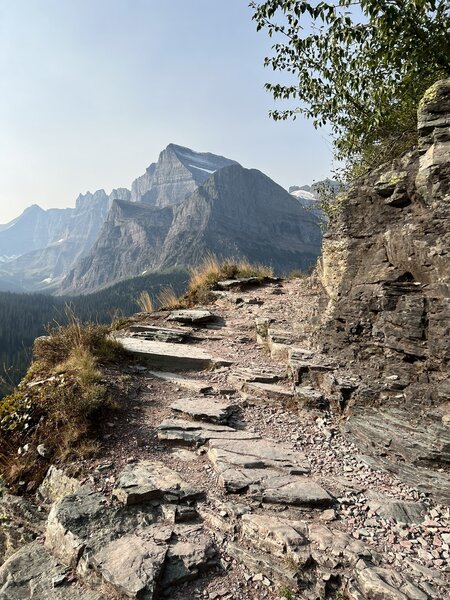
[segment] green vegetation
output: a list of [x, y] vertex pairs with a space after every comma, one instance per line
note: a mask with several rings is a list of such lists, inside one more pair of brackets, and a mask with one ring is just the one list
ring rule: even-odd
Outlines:
[[287, 600], [292, 600], [294, 597], [294, 593], [291, 589], [287, 587], [284, 587], [280, 589], [280, 598]]
[[300, 113], [312, 119], [316, 128], [328, 124], [333, 132], [336, 158], [345, 162], [344, 175], [347, 181], [411, 148], [416, 144], [416, 110], [422, 95], [435, 81], [450, 76], [450, 5], [448, 0], [344, 0], [312, 2], [297, 0], [268, 0], [263, 2], [250, 2], [258, 30], [265, 29], [274, 40], [273, 55], [265, 59], [265, 64], [282, 73], [283, 83], [266, 83], [266, 89], [271, 92], [275, 100], [290, 101], [291, 106], [284, 110], [272, 110], [271, 115], [275, 120], [293, 118]]
[[68, 323], [65, 311], [65, 307], [68, 302], [81, 321], [91, 321], [103, 324], [114, 322], [114, 329], [126, 324], [125, 318], [139, 310], [136, 299], [142, 291], [147, 292], [155, 304], [160, 292], [170, 286], [176, 293], [181, 294], [186, 290], [188, 275], [186, 271], [174, 271], [172, 272], [150, 274], [146, 276], [128, 280], [96, 293], [84, 296], [59, 298], [40, 294], [18, 294], [4, 292], [0, 293], [0, 397], [11, 391], [24, 374], [31, 361], [31, 349], [35, 338], [45, 334], [48, 323]]
[[95, 451], [98, 418], [102, 413], [116, 409], [118, 405], [111, 392], [112, 384], [105, 381], [104, 369], [125, 357], [125, 352], [118, 342], [109, 338], [110, 328], [92, 323], [82, 323], [69, 309], [66, 316], [68, 324], [63, 326], [54, 325], [49, 330], [48, 335], [37, 339], [33, 348], [34, 360], [27, 374], [12, 394], [0, 401], [0, 469], [2, 477], [9, 483], [15, 485], [20, 479], [26, 483], [39, 482], [48, 465], [48, 460], [64, 461], [75, 456], [85, 456]]

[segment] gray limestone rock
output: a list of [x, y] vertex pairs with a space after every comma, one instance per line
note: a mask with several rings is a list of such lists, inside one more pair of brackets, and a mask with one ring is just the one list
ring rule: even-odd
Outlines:
[[237, 410], [237, 405], [231, 401], [229, 402], [215, 400], [211, 398], [206, 399], [204, 398], [197, 399], [181, 399], [177, 400], [170, 405], [170, 408], [176, 412], [186, 415], [194, 419], [213, 423], [226, 424], [233, 413]]
[[197, 422], [180, 419], [166, 419], [158, 426], [158, 438], [162, 440], [184, 442], [198, 445], [203, 444], [212, 439], [224, 439], [236, 441], [239, 440], [253, 440], [261, 437], [257, 434], [246, 431], [237, 430], [225, 425], [214, 424], [205, 422]]
[[142, 598], [146, 600], [152, 600], [162, 571], [168, 548], [168, 544], [153, 537], [154, 529], [150, 528], [142, 530], [139, 535], [132, 533], [112, 541], [92, 557], [92, 565], [105, 581], [128, 598]]
[[170, 313], [166, 320], [171, 321], [190, 324], [200, 324], [209, 322], [214, 321], [217, 317], [211, 312], [207, 310], [189, 309], [183, 310], [177, 310]]
[[334, 498], [318, 484], [309, 478], [296, 476], [280, 475], [282, 476], [270, 477], [263, 481], [261, 494], [263, 502], [279, 504], [285, 504], [297, 506], [320, 507], [328, 507], [334, 503]]
[[127, 330], [135, 337], [147, 340], [154, 340], [163, 342], [180, 343], [188, 341], [192, 334], [187, 330], [179, 328], [170, 328], [157, 326], [143, 325], [132, 325]]
[[251, 547], [255, 546], [261, 551], [283, 559], [287, 562], [290, 560], [299, 567], [303, 567], [309, 563], [311, 559], [309, 541], [307, 537], [308, 531], [307, 525], [303, 522], [278, 517], [273, 515], [255, 514], [244, 514], [241, 520], [242, 526], [241, 535], [243, 540]]
[[126, 350], [143, 358], [154, 367], [170, 370], [200, 370], [216, 366], [225, 366], [231, 364], [231, 361], [210, 355], [203, 349], [190, 345], [169, 343], [159, 341], [139, 339], [131, 337], [121, 336], [115, 336]]
[[39, 486], [38, 493], [41, 498], [47, 502], [54, 502], [68, 495], [75, 493], [81, 486], [80, 482], [76, 479], [68, 476], [60, 469], [57, 468], [53, 465], [51, 465], [41, 485]]
[[367, 504], [371, 510], [380, 516], [385, 519], [391, 519], [398, 523], [419, 524], [424, 521], [424, 515], [427, 509], [426, 505], [420, 502], [409, 502], [398, 500], [394, 500], [387, 497], [376, 497]]
[[[65, 578], [68, 569], [61, 566], [42, 545], [36, 541], [24, 546], [0, 566], [0, 600], [102, 600], [104, 595], [85, 587], [80, 587], [68, 582]], [[60, 581], [62, 585], [54, 586], [54, 581]]]
[[177, 525], [174, 529], [174, 539], [168, 550], [165, 568], [161, 582], [161, 589], [166, 589], [171, 586], [189, 581], [197, 578], [200, 573], [216, 565], [216, 552], [210, 535], [206, 533], [201, 525]]
[[204, 492], [194, 487], [181, 478], [179, 474], [160, 463], [149, 461], [142, 461], [127, 465], [119, 475], [113, 491], [113, 494], [122, 502], [128, 506], [147, 502], [151, 500], [159, 500], [167, 495], [175, 497], [182, 501], [193, 500], [202, 496]]

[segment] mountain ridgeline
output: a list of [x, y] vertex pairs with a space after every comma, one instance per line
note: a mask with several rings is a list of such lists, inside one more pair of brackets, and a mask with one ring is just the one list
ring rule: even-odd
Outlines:
[[34, 205], [9, 224], [0, 226], [0, 290], [21, 291], [44, 291], [59, 295], [87, 294], [132, 277], [173, 268], [187, 268], [200, 262], [209, 251], [221, 257], [242, 257], [269, 264], [279, 273], [311, 267], [320, 252], [321, 242], [320, 215], [304, 207], [300, 201], [259, 171], [246, 169], [233, 160], [209, 153], [199, 153], [171, 143], [160, 155], [158, 161], [150, 165], [144, 174], [133, 182], [130, 190], [121, 187], [107, 195], [104, 190], [79, 196], [74, 209], [53, 209], [45, 211]]

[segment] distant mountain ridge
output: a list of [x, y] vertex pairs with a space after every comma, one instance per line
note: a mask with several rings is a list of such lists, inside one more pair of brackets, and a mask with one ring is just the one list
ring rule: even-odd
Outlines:
[[170, 268], [185, 268], [199, 263], [209, 251], [221, 256], [244, 256], [255, 262], [270, 264], [279, 272], [308, 267], [314, 262], [320, 252], [321, 234], [317, 218], [311, 212], [306, 210], [285, 190], [259, 171], [245, 169], [236, 163], [216, 171], [182, 203], [159, 208], [143, 203], [115, 202], [96, 243], [88, 255], [79, 261], [62, 283], [61, 290], [64, 294], [86, 293], [120, 280], [147, 272], [164, 270]]
[[[140, 274], [172, 267], [185, 267], [196, 263], [209, 250], [224, 256], [236, 255], [271, 263], [279, 270], [307, 267], [320, 253], [320, 234], [317, 230], [316, 215], [306, 214], [285, 190], [258, 171], [245, 169], [235, 161], [219, 155], [197, 152], [185, 147], [170, 143], [143, 174], [132, 182], [130, 189], [118, 188], [108, 195], [104, 190], [78, 195], [75, 208], [43, 210], [35, 204], [9, 224], [0, 226], [0, 287], [5, 289], [67, 293], [87, 293]], [[302, 222], [291, 235], [292, 222]], [[288, 245], [283, 240], [283, 236], [290, 240]]]

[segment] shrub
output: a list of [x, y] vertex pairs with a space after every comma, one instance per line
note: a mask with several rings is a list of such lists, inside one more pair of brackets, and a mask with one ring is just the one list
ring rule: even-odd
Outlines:
[[51, 325], [48, 336], [36, 339], [34, 350], [34, 360], [27, 374], [14, 392], [0, 401], [0, 466], [2, 474], [7, 482], [14, 483], [17, 479], [39, 481], [45, 471], [47, 463], [38, 455], [36, 449], [39, 444], [44, 444], [50, 460], [65, 460], [72, 456], [89, 453], [95, 448], [95, 425], [100, 412], [117, 408], [106, 385], [102, 366], [124, 356], [124, 350], [118, 341], [109, 338], [109, 328], [92, 323], [81, 323], [68, 308], [69, 323], [65, 326]]

